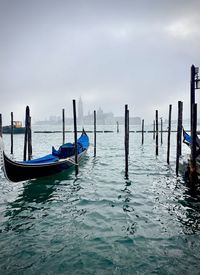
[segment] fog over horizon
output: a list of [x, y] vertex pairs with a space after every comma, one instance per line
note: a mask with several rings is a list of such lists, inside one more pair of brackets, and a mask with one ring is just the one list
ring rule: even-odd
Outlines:
[[[200, 0], [171, 0], [167, 1], [149, 0], [134, 1], [104, 0], [79, 0], [75, 1], [61, 0], [0, 0], [0, 111], [3, 117], [3, 124], [9, 123], [11, 110], [13, 111], [15, 120], [24, 120], [26, 104], [30, 106], [32, 121], [42, 120], [51, 116], [61, 116], [62, 108], [65, 108], [67, 117], [72, 117], [72, 100], [82, 98], [84, 113], [85, 114], [101, 107], [104, 112], [113, 112], [115, 116], [124, 116], [124, 105], [128, 103], [131, 117], [139, 116], [149, 123], [154, 119], [155, 110], [158, 109], [160, 117], [167, 119], [169, 104], [173, 104], [172, 118], [176, 120], [178, 100], [183, 101], [184, 119], [189, 118], [190, 90], [190, 65], [200, 66], [200, 18], [199, 14], [200, 6]], [[195, 91], [197, 104], [200, 99], [199, 91]]]

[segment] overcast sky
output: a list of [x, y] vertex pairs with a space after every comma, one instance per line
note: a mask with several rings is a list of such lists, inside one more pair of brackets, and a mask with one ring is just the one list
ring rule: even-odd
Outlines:
[[[177, 101], [181, 99], [184, 103], [184, 110], [185, 119], [189, 111], [189, 96], [190, 66], [194, 64], [200, 66], [200, 0], [141, 0], [135, 1], [119, 0], [79, 0], [0, 0], [0, 111], [4, 117], [4, 122], [10, 118], [10, 112], [14, 111], [15, 120], [23, 119], [26, 105], [30, 105], [32, 120], [42, 119], [51, 115], [61, 115], [62, 108], [66, 108], [66, 116], [72, 116], [72, 99], [78, 99], [81, 95], [84, 105], [84, 114], [100, 107], [106, 112], [112, 111], [115, 115], [124, 115], [124, 104], [129, 104], [130, 116], [140, 116], [149, 121], [153, 120], [155, 109], [159, 109], [159, 115], [167, 119], [169, 103], [173, 104], [173, 118], [177, 117]], [[196, 95], [199, 102], [200, 96]]]

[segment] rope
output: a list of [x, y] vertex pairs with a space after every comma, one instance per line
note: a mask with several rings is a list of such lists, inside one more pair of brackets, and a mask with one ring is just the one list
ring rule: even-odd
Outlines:
[[78, 166], [78, 162], [76, 165], [75, 161], [72, 160], [72, 159], [68, 159], [66, 160], [73, 164]]

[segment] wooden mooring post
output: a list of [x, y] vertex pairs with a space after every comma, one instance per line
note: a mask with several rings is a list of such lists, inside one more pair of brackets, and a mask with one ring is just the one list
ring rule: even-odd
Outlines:
[[192, 122], [191, 137], [192, 141], [191, 152], [191, 158], [190, 173], [189, 178], [190, 176], [190, 182], [193, 188], [194, 186], [195, 188], [197, 181], [197, 175], [196, 158], [196, 151], [197, 143], [196, 139], [197, 133], [197, 105], [196, 103], [192, 105]]
[[[196, 187], [196, 184], [198, 179], [197, 175], [196, 158], [196, 142], [197, 120], [197, 105], [195, 102], [195, 83], [196, 77], [198, 80], [198, 74], [199, 68], [197, 68], [193, 64], [191, 67], [191, 73], [190, 92], [190, 101], [191, 121], [190, 119], [191, 127], [190, 125], [192, 143], [191, 146], [191, 158], [189, 168], [189, 179], [191, 186], [192, 187]], [[197, 89], [199, 88], [197, 87], [196, 87]]]
[[13, 120], [13, 112], [11, 112], [11, 154], [13, 154], [13, 133], [14, 129]]
[[170, 103], [169, 107], [169, 111], [168, 126], [168, 135], [167, 150], [167, 164], [171, 163], [170, 162], [169, 160], [170, 158], [170, 143], [171, 129], [171, 116], [172, 110], [172, 106]]
[[94, 110], [94, 157], [96, 157], [96, 110]]
[[32, 156], [32, 138], [31, 123], [31, 117], [29, 114], [28, 125], [28, 160], [31, 160]]
[[116, 122], [117, 126], [117, 133], [119, 133], [119, 122], [118, 121]]
[[0, 137], [2, 137], [3, 130], [2, 127], [2, 114], [0, 114]]
[[27, 149], [28, 146], [28, 159], [29, 161], [32, 157], [32, 139], [31, 126], [31, 122], [30, 111], [29, 106], [26, 107], [25, 122], [25, 128], [24, 145], [24, 155], [23, 160], [26, 161]]
[[181, 139], [182, 135], [182, 120], [183, 106], [183, 102], [179, 101], [178, 102], [178, 116], [177, 133], [177, 142], [176, 159], [176, 176], [178, 176], [179, 172], [179, 162], [181, 154], [182, 142], [181, 144], [182, 137]]
[[193, 104], [195, 104], [195, 77], [196, 73], [195, 71], [195, 67], [193, 64], [191, 67], [191, 72], [190, 70], [191, 75], [190, 88], [190, 116], [191, 114], [190, 121], [190, 130], [192, 133], [193, 118], [193, 114], [192, 107], [193, 109]]
[[153, 120], [153, 140], [155, 140], [155, 120]]
[[128, 106], [126, 103], [125, 108], [125, 141], [124, 139], [125, 143], [125, 178], [128, 179], [128, 163], [129, 147], [129, 124], [128, 126], [129, 122], [129, 113]]
[[158, 110], [156, 110], [156, 156], [158, 156]]
[[129, 154], [129, 139], [130, 137], [129, 138], [130, 129], [129, 125], [130, 127], [129, 122], [129, 108], [127, 111], [127, 135], [128, 143], [127, 141], [128, 149], [128, 156]]
[[160, 120], [161, 126], [160, 130], [161, 140], [161, 146], [163, 143], [163, 121], [161, 116]]
[[66, 110], [62, 109], [62, 126], [63, 140], [63, 145], [65, 142], [65, 111]]
[[142, 146], [144, 143], [144, 119], [142, 119]]
[[77, 145], [77, 125], [76, 110], [76, 102], [77, 101], [73, 100], [73, 110], [74, 126], [74, 136], [75, 152], [75, 174], [77, 177], [78, 173], [78, 152], [77, 148], [78, 150]]

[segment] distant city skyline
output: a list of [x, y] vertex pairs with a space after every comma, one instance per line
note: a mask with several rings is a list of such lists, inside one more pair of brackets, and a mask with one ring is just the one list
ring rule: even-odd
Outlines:
[[[104, 113], [104, 112], [100, 106], [96, 111], [96, 114], [97, 124], [102, 125], [110, 125], [115, 124], [118, 122], [120, 124], [124, 124], [124, 117], [122, 116], [114, 116], [113, 112]], [[81, 98], [82, 97], [80, 97], [77, 104], [78, 108], [77, 123], [82, 126], [87, 124], [89, 125], [94, 123], [94, 113], [89, 111], [87, 115], [84, 115], [84, 111], [83, 102]], [[45, 124], [49, 123], [50, 124], [54, 124], [61, 123], [62, 118], [61, 117], [61, 116], [52, 115], [47, 119], [36, 121], [35, 120], [35, 124]], [[138, 125], [141, 124], [141, 118], [139, 117], [130, 117], [130, 124], [134, 125]], [[69, 117], [65, 116], [65, 123], [68, 124], [72, 124], [73, 122], [73, 117], [71, 116]]]

